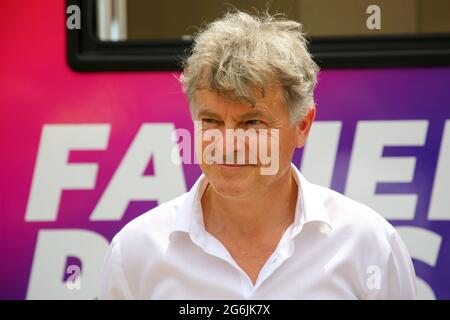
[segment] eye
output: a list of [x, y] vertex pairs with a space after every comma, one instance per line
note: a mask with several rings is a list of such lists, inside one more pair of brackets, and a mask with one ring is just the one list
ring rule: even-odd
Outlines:
[[246, 121], [246, 124], [251, 126], [260, 125], [263, 123], [261, 120], [257, 120], [254, 119]]
[[214, 119], [208, 118], [203, 118], [202, 121], [203, 123], [212, 124], [218, 124], [219, 122], [219, 121]]

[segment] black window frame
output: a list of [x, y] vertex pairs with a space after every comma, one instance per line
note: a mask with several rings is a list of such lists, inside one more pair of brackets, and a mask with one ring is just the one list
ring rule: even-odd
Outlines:
[[[95, 0], [66, 0], [66, 6], [77, 5], [81, 10], [81, 28], [71, 30], [66, 27], [66, 36], [67, 62], [73, 70], [82, 72], [105, 71], [144, 71], [181, 70], [180, 60], [189, 52], [193, 41], [179, 39], [173, 40], [131, 40], [112, 42], [100, 41], [96, 35]], [[426, 34], [422, 35], [391, 35], [313, 37], [309, 39], [311, 54], [322, 69], [339, 68], [429, 67], [436, 66], [450, 66], [450, 34]]]

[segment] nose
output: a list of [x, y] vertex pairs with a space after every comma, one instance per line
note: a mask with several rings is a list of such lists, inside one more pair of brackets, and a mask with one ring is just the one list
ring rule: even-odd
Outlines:
[[233, 153], [241, 151], [244, 147], [244, 142], [240, 136], [243, 135], [237, 130], [243, 130], [241, 129], [235, 128], [233, 127], [229, 127], [222, 131], [223, 141], [223, 153], [226, 154]]
[[222, 149], [224, 157], [224, 161], [228, 163], [245, 164], [247, 163], [247, 152], [248, 146], [246, 142], [247, 137], [248, 133], [245, 129], [237, 127], [232, 126], [227, 128], [222, 132], [223, 138], [223, 142]]

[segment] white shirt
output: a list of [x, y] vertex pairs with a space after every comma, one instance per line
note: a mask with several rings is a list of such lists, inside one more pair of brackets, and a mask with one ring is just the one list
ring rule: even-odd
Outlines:
[[113, 239], [105, 261], [102, 277], [100, 299], [411, 299], [415, 297], [415, 274], [411, 259], [404, 244], [395, 230], [384, 218], [368, 207], [330, 189], [313, 184], [307, 181], [293, 164], [292, 171], [299, 188], [294, 222], [285, 232], [276, 249], [261, 270], [255, 285], [233, 259], [225, 247], [204, 228], [201, 197], [207, 185], [207, 179], [202, 175], [188, 192], [143, 214], [126, 225]]

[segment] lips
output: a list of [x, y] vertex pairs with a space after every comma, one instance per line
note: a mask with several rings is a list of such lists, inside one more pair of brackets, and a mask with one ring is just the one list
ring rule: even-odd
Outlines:
[[255, 166], [256, 165], [246, 164], [240, 164], [242, 165], [238, 164], [215, 164], [221, 167], [234, 168], [239, 168]]
[[243, 165], [229, 164], [219, 164], [220, 166], [231, 167], [243, 167], [248, 165]]

